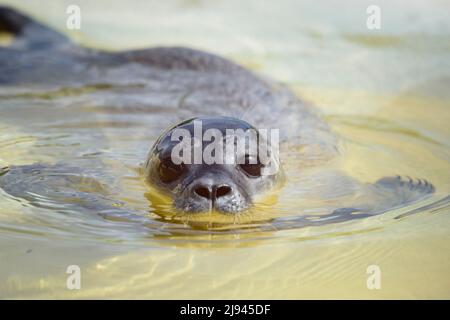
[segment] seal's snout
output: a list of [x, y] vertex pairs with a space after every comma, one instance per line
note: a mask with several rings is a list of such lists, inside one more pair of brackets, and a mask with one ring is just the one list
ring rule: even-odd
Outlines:
[[190, 183], [189, 190], [191, 195], [202, 200], [206, 200], [214, 202], [221, 201], [226, 198], [232, 196], [237, 189], [234, 182], [230, 176], [226, 174], [226, 169], [220, 170], [216, 167], [214, 170], [210, 170], [209, 166], [202, 167], [196, 174], [197, 178]]
[[194, 193], [201, 197], [203, 197], [209, 200], [215, 201], [219, 198], [231, 193], [232, 192], [232, 188], [231, 187], [227, 185], [222, 185], [218, 186], [214, 185], [212, 186], [208, 185], [200, 184], [194, 187]]
[[248, 207], [250, 200], [244, 193], [235, 183], [232, 178], [228, 176], [225, 168], [222, 170], [208, 170], [208, 167], [203, 167], [199, 176], [186, 187], [183, 193], [178, 196], [178, 201], [174, 201], [179, 207], [185, 211], [197, 212], [215, 210], [220, 212], [231, 213], [241, 211]]

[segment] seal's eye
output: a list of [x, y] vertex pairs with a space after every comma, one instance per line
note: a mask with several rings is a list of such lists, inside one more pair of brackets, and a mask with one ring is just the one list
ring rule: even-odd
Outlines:
[[259, 160], [258, 158], [257, 163], [254, 164], [250, 163], [249, 157], [247, 156], [246, 155], [245, 162], [245, 163], [239, 165], [240, 167], [248, 176], [253, 177], [260, 177], [261, 175], [261, 171], [263, 167], [263, 165]]
[[170, 158], [167, 158], [162, 160], [159, 167], [159, 172], [161, 181], [165, 183], [169, 183], [174, 181], [178, 179], [185, 171], [186, 167], [183, 163], [179, 164], [174, 164]]

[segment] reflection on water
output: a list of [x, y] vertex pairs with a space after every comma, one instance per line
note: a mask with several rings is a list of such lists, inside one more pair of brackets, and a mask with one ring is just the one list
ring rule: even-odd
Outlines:
[[[178, 119], [171, 110], [157, 106], [148, 99], [148, 88], [140, 81], [106, 82], [83, 86], [39, 88], [0, 88], [0, 179], [9, 178], [7, 191], [0, 189], [0, 297], [130, 297], [177, 298], [208, 297], [220, 298], [427, 297], [448, 297], [449, 240], [449, 132], [448, 67], [449, 45], [441, 40], [448, 36], [445, 30], [437, 32], [428, 20], [420, 20], [429, 35], [404, 30], [401, 21], [378, 36], [353, 25], [361, 13], [352, 10], [346, 13], [351, 23], [333, 20], [325, 5], [320, 12], [307, 2], [292, 11], [290, 1], [274, 10], [255, 2], [245, 3], [257, 12], [251, 19], [238, 15], [235, 2], [211, 4], [173, 1], [173, 20], [158, 20], [146, 24], [166, 22], [167, 29], [157, 33], [143, 31], [153, 26], [124, 23], [116, 38], [110, 40], [105, 29], [86, 18], [87, 27], [80, 37], [95, 39], [115, 48], [166, 42], [165, 36], [181, 44], [192, 45], [227, 55], [271, 77], [285, 81], [301, 96], [321, 108], [334, 131], [342, 137], [343, 156], [315, 167], [299, 162], [295, 145], [291, 145], [283, 161], [288, 178], [285, 186], [258, 200], [254, 209], [240, 216], [174, 214], [168, 199], [150, 191], [138, 171], [152, 143], [164, 127]], [[379, 211], [357, 210], [353, 195], [344, 191], [353, 187], [347, 175], [369, 184], [394, 174], [425, 179], [435, 186], [435, 194], [408, 205], [384, 207], [376, 202], [370, 205]], [[83, 272], [83, 289], [76, 293], [65, 290], [65, 268], [71, 264], [81, 265]], [[373, 293], [365, 288], [366, 269], [369, 264], [379, 264], [383, 272], [383, 291]], [[259, 15], [269, 11], [274, 19], [287, 21], [285, 26], [276, 25]], [[143, 15], [161, 15], [169, 9], [159, 5]], [[180, 39], [172, 33], [187, 23], [193, 23]], [[413, 3], [406, 12], [419, 14], [424, 7]], [[103, 11], [86, 2], [96, 18]], [[239, 21], [235, 30], [220, 19]], [[202, 23], [210, 27], [204, 38], [198, 37], [198, 32], [204, 33]], [[315, 197], [319, 188], [326, 197]], [[213, 38], [223, 39], [219, 47]], [[301, 24], [302, 16], [311, 24]], [[220, 9], [221, 18], [213, 13]]]

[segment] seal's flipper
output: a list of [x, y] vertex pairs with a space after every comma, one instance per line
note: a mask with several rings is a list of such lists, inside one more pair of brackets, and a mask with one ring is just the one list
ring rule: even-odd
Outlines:
[[13, 197], [23, 199], [33, 206], [50, 209], [77, 209], [87, 211], [102, 212], [102, 210], [114, 209], [117, 202], [111, 198], [114, 193], [112, 188], [113, 183], [112, 178], [106, 177], [109, 181], [103, 181], [98, 178], [95, 173], [88, 171], [84, 171], [80, 168], [63, 164], [48, 165], [40, 164], [32, 164], [34, 165], [13, 166], [0, 169], [0, 189]]
[[12, 8], [0, 6], [0, 32], [4, 32], [11, 33], [15, 38], [12, 45], [15, 47], [23, 47], [27, 49], [43, 49], [70, 42], [68, 38], [62, 34], [44, 25]]
[[372, 215], [383, 213], [389, 210], [407, 205], [423, 199], [434, 193], [435, 187], [427, 181], [422, 179], [414, 179], [407, 177], [395, 176], [397, 177], [383, 177], [373, 184], [366, 185], [363, 189], [361, 193], [357, 198], [354, 204], [359, 210], [361, 212]]
[[390, 194], [390, 197], [395, 197], [399, 202], [404, 203], [408, 203], [413, 202], [419, 200], [428, 195], [434, 193], [435, 188], [432, 184], [427, 181], [423, 179], [414, 179], [407, 177], [395, 176], [397, 177], [386, 177], [382, 178], [375, 183], [374, 187]]
[[[399, 176], [394, 177], [385, 177], [372, 184], [365, 185], [352, 202], [351, 207], [344, 207], [335, 210], [330, 214], [318, 217], [316, 216], [306, 216], [307, 223], [304, 225], [321, 225], [364, 218], [381, 214], [386, 212], [421, 200], [433, 194], [435, 190], [434, 186], [425, 180], [419, 179], [414, 180], [410, 178], [406, 178]], [[416, 211], [415, 210], [408, 212], [408, 215]]]

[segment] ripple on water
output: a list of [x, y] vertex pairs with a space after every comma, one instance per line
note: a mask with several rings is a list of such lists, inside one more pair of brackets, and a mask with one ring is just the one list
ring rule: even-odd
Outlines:
[[[297, 163], [296, 148], [292, 148], [285, 164], [291, 180], [285, 187], [258, 200], [254, 207], [247, 212], [237, 215], [226, 215], [214, 213], [188, 215], [174, 211], [170, 199], [156, 192], [150, 191], [139, 175], [137, 168], [144, 159], [152, 140], [155, 140], [165, 122], [171, 122], [173, 117], [156, 103], [146, 109], [149, 101], [140, 101], [133, 92], [146, 89], [144, 85], [127, 85], [96, 84], [74, 88], [55, 88], [48, 91], [0, 92], [0, 100], [5, 103], [4, 112], [12, 122], [0, 125], [0, 158], [7, 167], [0, 172], [1, 200], [4, 211], [1, 216], [0, 227], [5, 233], [41, 237], [59, 237], [128, 244], [146, 243], [152, 241], [182, 245], [188, 243], [238, 243], [245, 245], [269, 241], [306, 241], [332, 239], [370, 232], [377, 232], [416, 214], [439, 212], [448, 208], [449, 198], [441, 193], [416, 203], [373, 212], [356, 209], [345, 205], [350, 197], [344, 192], [348, 186], [346, 180], [335, 179], [332, 187], [315, 176], [302, 177], [309, 169]], [[438, 142], [417, 131], [406, 129], [393, 122], [374, 117], [332, 116], [328, 118], [335, 126], [348, 127], [353, 131], [346, 147], [375, 145], [364, 141], [365, 135], [353, 134], [354, 131], [372, 130], [383, 142], [383, 135], [389, 132], [410, 140], [419, 139], [426, 145], [440, 146]], [[30, 111], [29, 126], [20, 126], [19, 118], [15, 121], [14, 106], [20, 100], [22, 112]], [[319, 189], [328, 191], [325, 197], [317, 196], [314, 192]], [[340, 168], [341, 164], [325, 164], [327, 170]], [[109, 103], [111, 96], [121, 96], [119, 100]], [[388, 152], [384, 144], [375, 146]], [[64, 110], [56, 110], [55, 105], [64, 106]]]

